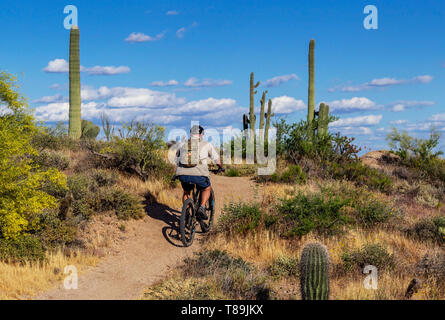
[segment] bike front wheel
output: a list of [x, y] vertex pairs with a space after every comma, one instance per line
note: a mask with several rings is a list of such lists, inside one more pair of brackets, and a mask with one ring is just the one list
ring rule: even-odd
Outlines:
[[187, 199], [183, 205], [182, 213], [180, 219], [180, 233], [182, 242], [185, 247], [189, 247], [193, 242], [195, 234], [196, 222], [196, 217], [193, 202], [191, 199]]

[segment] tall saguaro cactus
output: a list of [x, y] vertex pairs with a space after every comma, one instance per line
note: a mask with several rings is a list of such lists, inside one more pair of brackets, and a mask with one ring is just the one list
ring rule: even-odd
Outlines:
[[329, 256], [326, 247], [318, 243], [309, 243], [304, 248], [301, 256], [300, 265], [300, 285], [301, 295], [303, 300], [327, 300], [329, 297]]
[[69, 64], [69, 131], [68, 133], [70, 138], [75, 139], [80, 139], [82, 131], [81, 128], [81, 100], [80, 77], [80, 70], [79, 47], [79, 30], [77, 26], [73, 26], [70, 33], [70, 41]]
[[264, 137], [265, 137], [265, 141], [268, 141], [269, 130], [271, 121], [271, 119], [274, 115], [272, 112], [272, 101], [273, 100], [269, 99], [268, 104], [268, 110], [266, 116], [266, 121]]
[[252, 72], [250, 76], [250, 116], [249, 114], [250, 127], [252, 134], [253, 138], [255, 135], [255, 122], [256, 120], [254, 106], [254, 97], [257, 92], [255, 89], [260, 85], [260, 81], [255, 84], [254, 79], [254, 73]]
[[312, 123], [314, 119], [315, 111], [315, 65], [314, 67], [315, 61], [314, 55], [315, 47], [315, 40], [311, 39], [309, 46], [309, 55], [308, 59], [309, 73], [308, 99], [308, 111], [307, 120], [309, 128], [309, 130], [312, 130]]

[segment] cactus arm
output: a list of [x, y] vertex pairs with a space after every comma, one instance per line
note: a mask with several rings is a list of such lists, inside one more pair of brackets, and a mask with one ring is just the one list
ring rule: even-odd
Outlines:
[[73, 26], [70, 33], [70, 41], [69, 64], [69, 128], [68, 133], [70, 138], [75, 139], [79, 139], [81, 136], [81, 101], [80, 78], [80, 70], [79, 47], [79, 30], [77, 27]]

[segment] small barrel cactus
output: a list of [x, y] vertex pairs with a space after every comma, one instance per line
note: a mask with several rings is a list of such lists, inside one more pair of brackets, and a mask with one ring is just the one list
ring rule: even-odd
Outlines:
[[301, 256], [300, 265], [300, 285], [301, 295], [303, 300], [327, 300], [329, 296], [329, 258], [327, 250], [324, 245], [317, 243], [309, 243], [304, 248]]

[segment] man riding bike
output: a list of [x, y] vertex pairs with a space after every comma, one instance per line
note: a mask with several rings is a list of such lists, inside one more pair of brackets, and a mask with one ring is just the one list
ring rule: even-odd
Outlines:
[[210, 197], [212, 188], [209, 177], [210, 176], [207, 163], [207, 158], [211, 158], [217, 165], [221, 171], [224, 171], [219, 154], [215, 149], [212, 144], [202, 139], [204, 134], [204, 128], [195, 124], [190, 131], [190, 140], [183, 142], [178, 146], [178, 150], [176, 154], [177, 158], [177, 166], [175, 175], [177, 176], [181, 183], [183, 190], [183, 202], [189, 198], [195, 184], [201, 192], [201, 202], [197, 214], [197, 220], [204, 220], [208, 219], [205, 206]]

